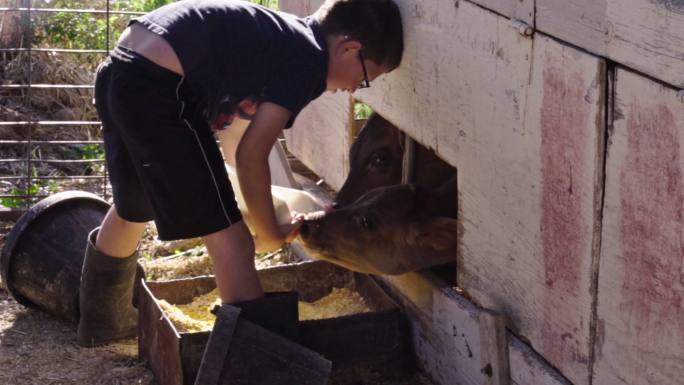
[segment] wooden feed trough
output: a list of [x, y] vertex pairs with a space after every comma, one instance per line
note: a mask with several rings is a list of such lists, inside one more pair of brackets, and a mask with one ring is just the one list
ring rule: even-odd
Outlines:
[[[358, 292], [370, 309], [368, 312], [322, 319], [300, 321], [300, 345], [316, 352], [332, 362], [332, 374], [329, 384], [336, 385], [375, 383], [379, 380], [400, 379], [412, 375], [415, 367], [407, 324], [397, 306], [369, 276], [353, 273], [320, 260], [270, 268], [258, 271], [265, 291], [297, 291], [301, 301], [312, 302], [330, 293], [333, 288], [348, 288]], [[210, 292], [216, 287], [213, 275], [200, 277], [161, 282], [144, 282], [139, 305], [139, 355], [142, 360], [146, 360], [160, 383], [171, 385], [194, 384], [210, 332], [179, 332], [156, 301], [162, 299], [176, 305], [189, 303], [197, 296]]]

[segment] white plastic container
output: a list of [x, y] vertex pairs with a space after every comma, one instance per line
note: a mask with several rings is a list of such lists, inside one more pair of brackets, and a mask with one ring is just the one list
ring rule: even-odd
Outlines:
[[[296, 189], [271, 185], [271, 191], [276, 217], [277, 225], [283, 225], [290, 224], [292, 220], [292, 212], [303, 213], [309, 213], [323, 210], [324, 208], [312, 195], [307, 192]], [[226, 165], [227, 172], [234, 191], [238, 206], [243, 216], [243, 218], [253, 235], [255, 235], [251, 225], [251, 218], [243, 197], [236, 172], [230, 165]]]

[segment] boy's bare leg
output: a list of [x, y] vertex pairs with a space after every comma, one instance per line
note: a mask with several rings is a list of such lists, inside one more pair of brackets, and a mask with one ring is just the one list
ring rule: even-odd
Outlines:
[[136, 251], [139, 242], [146, 227], [146, 222], [131, 222], [120, 217], [113, 204], [109, 210], [104, 219], [97, 237], [96, 244], [97, 249], [103, 253], [112, 257], [123, 258], [130, 256]]
[[262, 297], [263, 292], [254, 263], [254, 257], [255, 249], [253, 239], [243, 220], [226, 228], [202, 238], [213, 261], [216, 280], [220, 296], [223, 303], [232, 303], [250, 300]]

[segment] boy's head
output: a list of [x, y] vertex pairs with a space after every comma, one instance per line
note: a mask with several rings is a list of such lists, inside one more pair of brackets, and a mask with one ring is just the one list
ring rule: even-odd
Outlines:
[[403, 29], [399, 9], [392, 0], [327, 0], [313, 15], [319, 22], [326, 36], [329, 50], [328, 90], [343, 89], [352, 91], [367, 80], [371, 80], [380, 75], [391, 71], [399, 66], [403, 52]]

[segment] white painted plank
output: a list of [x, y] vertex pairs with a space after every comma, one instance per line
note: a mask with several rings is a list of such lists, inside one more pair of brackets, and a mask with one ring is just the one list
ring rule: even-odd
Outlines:
[[309, 15], [316, 11], [318, 7], [322, 2], [322, 0], [279, 0], [279, 10], [290, 13], [300, 16], [304, 16]]
[[271, 185], [299, 189], [299, 185], [295, 180], [284, 150], [280, 142], [276, 141], [268, 156], [268, 161], [271, 174]]
[[288, 148], [296, 157], [319, 176], [325, 179], [326, 183], [336, 190], [342, 186], [348, 172], [348, 156], [349, 142], [348, 133], [350, 122], [350, 96], [346, 93], [325, 93], [302, 110], [291, 129], [285, 131], [285, 136]]
[[[275, 186], [279, 186], [291, 188], [299, 188], [298, 184], [295, 180], [281, 144], [276, 142], [270, 152], [268, 158], [268, 162], [271, 174], [271, 184]], [[220, 145], [225, 162], [231, 167], [235, 168], [235, 154], [239, 143], [249, 125], [250, 121], [238, 118], [236, 118], [229, 128], [219, 131], [217, 135], [220, 142]]]
[[597, 357], [594, 383], [604, 385], [681, 385], [684, 374], [684, 103], [676, 98], [676, 91], [627, 71], [621, 70], [617, 72], [615, 117], [614, 128], [609, 140], [606, 171], [606, 192], [599, 280]]
[[543, 359], [526, 344], [513, 334], [509, 334], [508, 342], [511, 384], [516, 385], [573, 385], [553, 368], [546, 363]]
[[607, 0], [536, 0], [536, 29], [576, 45], [599, 55], [604, 56], [607, 51], [607, 44], [609, 39], [610, 29], [606, 18]]
[[599, 55], [607, 57], [626, 66], [643, 72], [678, 87], [684, 87], [684, 2], [675, 0], [536, 0], [537, 11], [536, 22], [537, 28], [562, 40], [572, 43]]
[[[426, 147], [434, 149], [451, 164], [456, 165], [462, 148], [479, 139], [468, 134], [477, 126], [495, 124], [506, 130], [516, 129], [522, 118], [522, 110], [531, 62], [532, 40], [519, 35], [509, 21], [468, 2], [461, 2], [457, 9], [448, 2], [435, 2], [406, 0], [399, 2], [405, 29], [405, 51], [400, 68], [375, 81], [370, 89], [357, 91], [355, 95], [367, 103]], [[417, 4], [422, 4], [421, 12], [413, 11]], [[500, 120], [499, 115], [511, 116], [505, 121]]]
[[381, 278], [408, 313], [417, 360], [423, 372], [439, 385], [504, 385], [509, 383], [508, 362], [505, 328], [501, 316], [493, 312], [476, 306], [461, 296], [456, 291], [442, 283], [429, 273], [411, 273], [403, 275]]
[[459, 282], [477, 302], [506, 314], [514, 330], [529, 340], [532, 346], [576, 385], [587, 384], [589, 379], [592, 262], [596, 212], [599, 202], [602, 176], [603, 100], [604, 65], [601, 60], [536, 33], [533, 41], [520, 35], [510, 27], [510, 21], [464, 1], [458, 8], [446, 7], [440, 2], [422, 2], [423, 13], [411, 13], [413, 1], [402, 1], [406, 30], [406, 49], [403, 65], [367, 90], [357, 92], [358, 96], [423, 144], [433, 148], [459, 170], [460, 215], [464, 229], [459, 257]]
[[[575, 384], [587, 384], [589, 378], [592, 262], [595, 225], [601, 179], [602, 97], [603, 69], [600, 60], [536, 34], [530, 72], [531, 76], [528, 93], [512, 95], [520, 99], [522, 115], [508, 114], [505, 109], [491, 111], [491, 120], [483, 124], [477, 123], [473, 130], [477, 140], [472, 147], [462, 149], [459, 173], [462, 177], [464, 232], [462, 254], [459, 264], [459, 281], [475, 298], [496, 303], [512, 317], [514, 330], [526, 337], [537, 350]], [[494, 95], [501, 101], [509, 95]], [[494, 98], [489, 104], [498, 105]]]
[[[534, 26], [534, 0], [468, 0], [509, 18], [522, 21], [530, 26]], [[458, 5], [459, 0], [452, 0]]]

